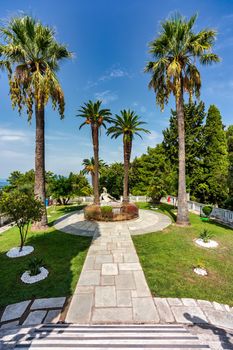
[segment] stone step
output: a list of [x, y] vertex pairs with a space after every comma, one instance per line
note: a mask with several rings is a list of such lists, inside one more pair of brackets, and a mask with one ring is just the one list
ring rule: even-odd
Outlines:
[[104, 326], [102, 325], [88, 326], [64, 324], [50, 325], [41, 326], [26, 334], [18, 343], [14, 349], [27, 350], [25, 349], [41, 350], [54, 349], [59, 350], [70, 349], [88, 349], [101, 350], [106, 349], [110, 350], [117, 349], [123, 350], [130, 349], [182, 349], [186, 350], [191, 349], [209, 349], [209, 346], [200, 342], [198, 336], [192, 334], [181, 325], [126, 325], [110, 325]]

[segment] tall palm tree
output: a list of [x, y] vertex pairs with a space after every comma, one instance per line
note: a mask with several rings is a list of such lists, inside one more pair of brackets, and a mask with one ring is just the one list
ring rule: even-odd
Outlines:
[[85, 121], [80, 125], [79, 130], [85, 125], [91, 125], [91, 130], [93, 147], [94, 155], [94, 179], [93, 183], [94, 193], [94, 203], [98, 205], [100, 203], [99, 194], [99, 134], [101, 126], [106, 127], [106, 123], [111, 121], [110, 117], [111, 113], [109, 109], [101, 109], [101, 101], [93, 102], [90, 100], [81, 107], [77, 116], [80, 117], [85, 118]]
[[[36, 131], [35, 166], [35, 184], [34, 191], [35, 197], [40, 199], [45, 206], [45, 148], [44, 135], [45, 113], [45, 107], [50, 98], [54, 109], [57, 108], [62, 119], [64, 116], [64, 105], [65, 107], [64, 95], [56, 74], [59, 68], [59, 64], [63, 59], [70, 58], [71, 54], [64, 45], [58, 43], [55, 38], [54, 30], [29, 16], [20, 16], [12, 19], [4, 27], [0, 28], [0, 32], [3, 38], [4, 42], [0, 47], [0, 51], [5, 60], [11, 64], [12, 72], [10, 79], [10, 93], [13, 109], [17, 106], [20, 114], [23, 107], [26, 107], [26, 112], [30, 122], [33, 114], [33, 107], [35, 107]], [[44, 205], [44, 213], [40, 222], [34, 224], [34, 229], [43, 229], [47, 224], [47, 217]]]
[[161, 31], [158, 37], [149, 44], [151, 54], [154, 60], [148, 63], [144, 72], [150, 72], [152, 76], [148, 86], [156, 92], [156, 101], [163, 111], [164, 104], [167, 104], [170, 94], [174, 95], [176, 102], [176, 107], [178, 127], [179, 155], [179, 173], [178, 196], [178, 207], [177, 224], [184, 225], [189, 225], [186, 190], [185, 165], [185, 131], [184, 108], [184, 94], [186, 91], [191, 99], [193, 94], [199, 99], [201, 84], [201, 78], [200, 73], [196, 65], [198, 60], [200, 64], [206, 65], [219, 61], [219, 57], [211, 51], [216, 37], [216, 31], [211, 29], [205, 29], [199, 32], [195, 33], [193, 29], [197, 16], [195, 15], [188, 20], [179, 15], [175, 15], [161, 24]]
[[[84, 168], [83, 167], [82, 173], [85, 174], [90, 174], [91, 176], [92, 182], [92, 186], [94, 189], [94, 184], [95, 166], [94, 157], [89, 158], [91, 159], [83, 159], [83, 163], [82, 164]], [[101, 171], [101, 167], [107, 166], [106, 165], [103, 160], [99, 159], [99, 174]]]
[[123, 137], [123, 142], [124, 164], [124, 181], [123, 198], [123, 202], [129, 202], [129, 170], [133, 139], [135, 135], [139, 136], [141, 138], [140, 132], [150, 133], [149, 131], [141, 127], [143, 125], [147, 123], [140, 121], [139, 115], [138, 117], [135, 112], [130, 110], [122, 110], [120, 115], [116, 115], [111, 121], [113, 125], [109, 127], [107, 131], [107, 135], [111, 135], [111, 138], [117, 138], [122, 135]]

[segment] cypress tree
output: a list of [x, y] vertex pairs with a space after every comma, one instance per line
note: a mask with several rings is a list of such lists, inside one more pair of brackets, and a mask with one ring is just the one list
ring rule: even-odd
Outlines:
[[228, 159], [228, 155], [226, 135], [222, 121], [222, 118], [219, 110], [215, 105], [211, 105], [209, 108], [206, 120], [206, 124], [204, 130], [204, 169], [205, 173], [204, 178], [204, 183], [206, 188], [205, 193], [205, 198], [208, 198], [208, 201], [214, 204], [221, 205], [227, 197], [228, 193], [228, 186], [227, 182], [229, 162]]
[[226, 133], [228, 150], [228, 157], [229, 163], [228, 178], [229, 196], [231, 199], [233, 196], [233, 125], [230, 125], [228, 128]]

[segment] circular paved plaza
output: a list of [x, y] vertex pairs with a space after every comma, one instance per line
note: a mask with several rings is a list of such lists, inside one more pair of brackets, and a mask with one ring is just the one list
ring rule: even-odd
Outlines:
[[117, 222], [98, 222], [88, 221], [84, 219], [84, 215], [83, 211], [78, 211], [74, 213], [66, 215], [61, 218], [55, 222], [55, 228], [63, 232], [76, 235], [87, 236], [93, 236], [97, 232], [99, 228], [105, 228], [111, 229], [111, 227], [117, 228], [115, 227], [118, 226], [122, 228], [127, 227], [129, 230], [131, 235], [145, 234], [162, 230], [171, 224], [171, 221], [169, 217], [163, 214], [152, 211], [146, 210], [139, 210], [139, 218], [133, 220]]

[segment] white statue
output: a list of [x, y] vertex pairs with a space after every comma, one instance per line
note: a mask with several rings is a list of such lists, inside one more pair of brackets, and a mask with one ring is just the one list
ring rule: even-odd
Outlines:
[[106, 188], [104, 187], [103, 186], [103, 191], [100, 196], [100, 200], [106, 203], [113, 202], [117, 202], [117, 200], [108, 193]]

